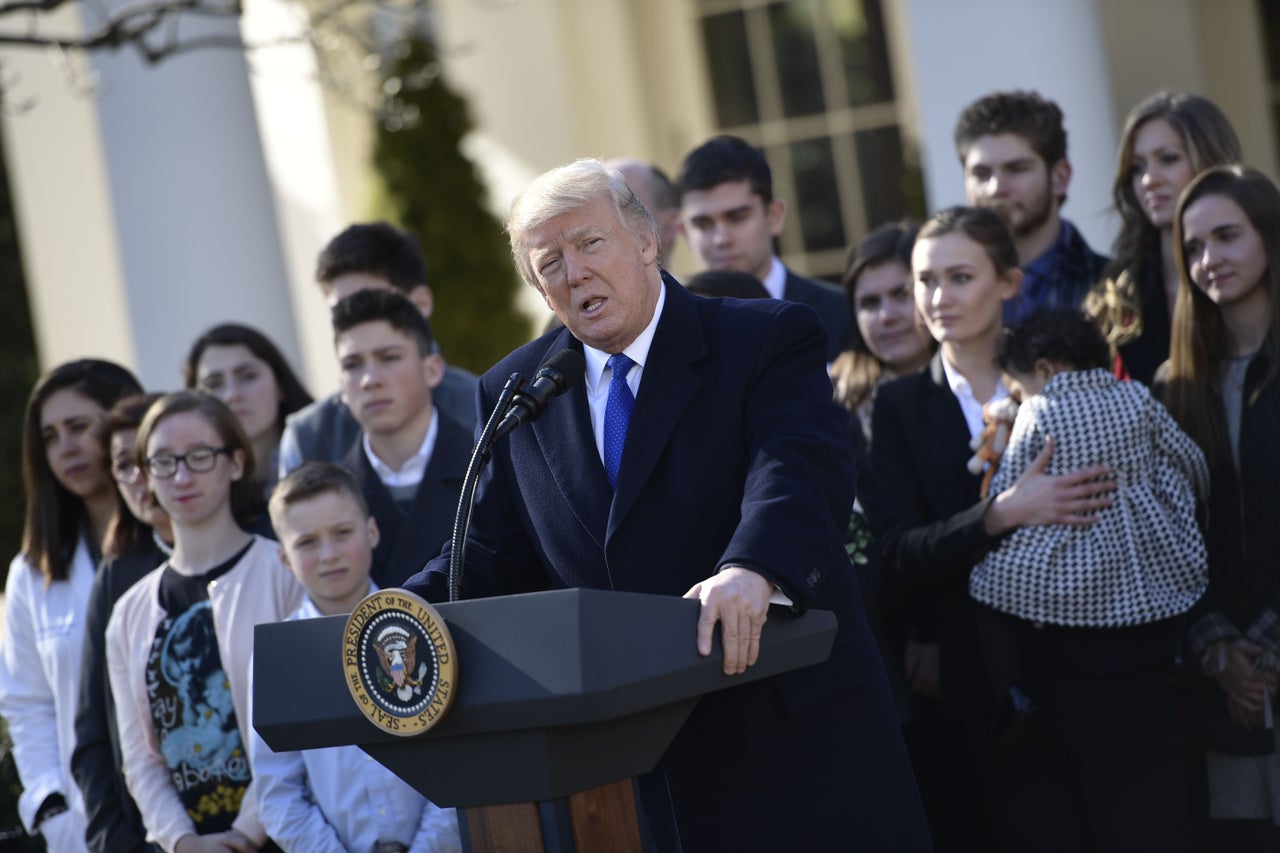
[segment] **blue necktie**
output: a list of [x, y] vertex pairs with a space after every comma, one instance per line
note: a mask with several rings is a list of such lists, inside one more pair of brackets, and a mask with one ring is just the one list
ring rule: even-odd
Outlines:
[[635, 362], [621, 352], [610, 357], [607, 363], [612, 371], [605, 412], [603, 448], [605, 469], [611, 488], [615, 488], [629, 423], [635, 400], [631, 390], [625, 379]]

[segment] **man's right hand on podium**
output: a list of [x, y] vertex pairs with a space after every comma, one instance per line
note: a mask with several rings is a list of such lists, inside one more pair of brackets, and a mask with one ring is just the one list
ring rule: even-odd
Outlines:
[[697, 631], [698, 652], [705, 657], [711, 653], [713, 633], [717, 622], [721, 623], [722, 643], [724, 651], [724, 673], [729, 676], [741, 673], [758, 660], [760, 638], [773, 591], [773, 584], [756, 572], [741, 567], [727, 566], [714, 576], [694, 585], [683, 597], [701, 601], [701, 610]]

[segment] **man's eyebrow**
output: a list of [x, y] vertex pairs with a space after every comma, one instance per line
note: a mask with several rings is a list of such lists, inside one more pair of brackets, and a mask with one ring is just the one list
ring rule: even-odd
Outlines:
[[574, 242], [590, 234], [603, 232], [604, 228], [593, 222], [589, 222], [572, 229], [564, 234], [570, 242]]

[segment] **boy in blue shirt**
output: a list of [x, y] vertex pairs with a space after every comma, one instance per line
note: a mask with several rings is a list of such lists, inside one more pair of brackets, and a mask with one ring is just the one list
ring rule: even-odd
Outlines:
[[[455, 809], [439, 808], [355, 746], [275, 753], [255, 733], [251, 750], [254, 776], [259, 785], [260, 815], [270, 837], [285, 850], [312, 853], [395, 853], [399, 851], [462, 851]], [[329, 462], [306, 462], [278, 483], [268, 506], [280, 543], [280, 558], [307, 590], [308, 598], [290, 619], [347, 614], [365, 597], [377, 589], [368, 576], [379, 534], [376, 521], [370, 516], [358, 484], [349, 472]]]

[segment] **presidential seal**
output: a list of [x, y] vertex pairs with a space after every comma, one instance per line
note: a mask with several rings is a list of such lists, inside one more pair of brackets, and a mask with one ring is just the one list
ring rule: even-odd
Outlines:
[[343, 637], [343, 658], [347, 685], [357, 705], [367, 718], [381, 729], [395, 735], [412, 736], [428, 730], [441, 720], [451, 705], [456, 688], [456, 656], [453, 642], [446, 625], [434, 608], [419, 596], [401, 589], [388, 589], [373, 593], [359, 603], [348, 618]]

